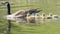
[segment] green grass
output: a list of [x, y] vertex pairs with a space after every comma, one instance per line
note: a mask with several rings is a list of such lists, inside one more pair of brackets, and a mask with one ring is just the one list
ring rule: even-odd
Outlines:
[[[20, 24], [13, 22], [12, 23], [11, 34], [60, 34], [60, 19], [57, 20], [49, 22], [45, 22], [45, 24]], [[60, 1], [60, 0], [48, 0], [50, 1], [48, 2], [45, 0], [39, 0], [38, 2], [34, 2], [28, 3], [22, 2], [22, 0], [20, 0], [17, 2], [14, 0], [5, 0], [8, 1], [11, 3], [11, 12], [13, 13], [19, 10], [24, 9], [34, 8], [38, 8], [42, 10], [40, 13], [40, 14], [44, 13], [48, 14], [51, 13], [55, 14], [60, 15], [60, 6], [59, 8], [60, 4], [56, 4], [59, 2], [57, 1]], [[6, 18], [5, 20], [3, 16], [8, 14], [6, 14], [7, 12], [6, 6], [5, 6], [1, 4], [0, 5], [0, 34], [3, 34], [3, 32], [7, 26], [8, 24]], [[1, 1], [2, 1], [3, 0], [1, 0]], [[38, 22], [37, 21], [37, 23], [38, 23]]]

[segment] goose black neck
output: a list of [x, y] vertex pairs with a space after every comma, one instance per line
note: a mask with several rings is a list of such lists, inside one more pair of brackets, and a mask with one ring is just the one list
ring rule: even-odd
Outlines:
[[11, 14], [10, 9], [10, 5], [8, 1], [7, 6], [7, 12], [9, 16]]

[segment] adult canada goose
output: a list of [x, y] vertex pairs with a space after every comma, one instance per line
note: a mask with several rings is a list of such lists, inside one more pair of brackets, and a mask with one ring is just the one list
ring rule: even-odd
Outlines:
[[[2, 2], [3, 5], [4, 3], [7, 7], [7, 11], [8, 15], [11, 15], [10, 8], [10, 3], [8, 2]], [[9, 34], [10, 33], [11, 27], [11, 20], [8, 20], [8, 27], [6, 32], [4, 33]]]

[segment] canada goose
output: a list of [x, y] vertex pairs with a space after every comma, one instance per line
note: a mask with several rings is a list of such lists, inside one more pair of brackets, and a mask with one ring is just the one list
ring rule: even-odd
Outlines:
[[41, 13], [43, 14], [39, 16], [43, 19], [46, 19], [45, 13]]
[[50, 14], [45, 18], [49, 19], [52, 19], [53, 14], [52, 13], [48, 13]]
[[[4, 3], [7, 7], [7, 11], [8, 15], [11, 15], [10, 8], [10, 3], [8, 2], [2, 2], [3, 5]], [[8, 20], [8, 26], [6, 32], [3, 33], [10, 34], [11, 26], [11, 20]]]

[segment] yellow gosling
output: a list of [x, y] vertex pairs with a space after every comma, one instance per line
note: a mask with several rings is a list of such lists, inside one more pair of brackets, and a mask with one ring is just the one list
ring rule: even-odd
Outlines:
[[50, 14], [47, 16], [47, 19], [52, 19], [52, 15], [53, 17], [52, 13], [48, 13]]
[[40, 20], [37, 20], [40, 18], [38, 13], [36, 14], [35, 15], [35, 21], [36, 23]]
[[40, 16], [42, 19], [42, 23], [44, 23], [46, 18], [45, 13], [43, 13], [42, 16]]

